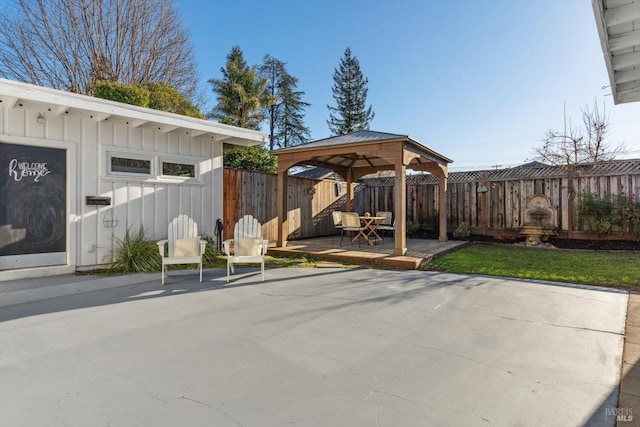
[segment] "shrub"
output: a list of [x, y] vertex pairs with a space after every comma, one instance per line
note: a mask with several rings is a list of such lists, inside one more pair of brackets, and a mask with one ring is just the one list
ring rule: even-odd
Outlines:
[[580, 196], [580, 205], [579, 214], [582, 219], [585, 220], [590, 230], [600, 233], [607, 233], [610, 231], [613, 224], [613, 218], [614, 206], [611, 200], [602, 199], [593, 193], [583, 192]]
[[619, 203], [621, 215], [622, 222], [627, 224], [630, 232], [635, 234], [640, 235], [640, 202], [635, 201], [631, 199], [624, 197], [624, 195], [619, 195]]
[[599, 197], [593, 193], [583, 192], [580, 196], [580, 202], [579, 215], [587, 224], [590, 230], [600, 233], [609, 233], [614, 226], [626, 229], [635, 234], [640, 234], [640, 203], [628, 198], [623, 194], [617, 195], [613, 195], [607, 199]]
[[149, 107], [150, 94], [149, 90], [138, 85], [123, 84], [123, 83], [108, 81], [99, 81], [95, 83], [94, 96], [98, 98], [106, 99], [133, 105], [145, 107]]
[[453, 236], [456, 238], [466, 238], [470, 236], [470, 230], [468, 224], [465, 222], [461, 222], [455, 230], [454, 229]]
[[411, 222], [412, 221], [408, 221], [406, 225], [406, 233], [409, 235], [411, 235], [417, 232], [420, 228], [420, 224]]
[[239, 147], [230, 150], [224, 153], [223, 163], [225, 167], [252, 170], [268, 173], [278, 173], [277, 162], [277, 156], [271, 155], [265, 147], [259, 146], [252, 146], [250, 147]]
[[200, 112], [198, 107], [193, 104], [176, 89], [171, 84], [164, 82], [151, 82], [143, 84], [131, 84], [109, 81], [99, 81], [95, 83], [94, 94], [95, 97], [153, 109], [162, 111], [166, 111], [178, 114], [201, 119], [205, 119], [205, 116]]
[[136, 233], [130, 231], [132, 230], [127, 230], [123, 239], [115, 238], [114, 245], [114, 261], [108, 270], [108, 273], [156, 272], [161, 270], [162, 265], [162, 261], [156, 241], [146, 239], [142, 225]]
[[221, 255], [221, 251], [218, 251], [216, 247], [216, 240], [213, 236], [204, 235], [200, 238], [207, 241], [207, 243], [203, 257], [203, 263], [208, 264], [216, 263], [219, 255]]

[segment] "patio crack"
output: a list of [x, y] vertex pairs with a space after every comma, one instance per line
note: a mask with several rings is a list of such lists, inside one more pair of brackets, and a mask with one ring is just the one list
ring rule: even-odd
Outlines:
[[618, 332], [600, 329], [591, 328], [578, 326], [565, 325], [539, 321], [534, 320], [524, 319], [515, 318], [507, 316], [503, 316], [487, 313], [483, 313], [483, 314], [507, 320], [511, 320], [525, 323], [529, 323], [549, 326], [568, 329], [581, 330], [593, 332], [597, 332], [615, 335], [619, 336], [623, 336], [625, 334], [622, 332]]
[[354, 298], [337, 297], [317, 294], [306, 295], [304, 294], [296, 294], [288, 293], [278, 294], [270, 293], [262, 291], [257, 291], [258, 294], [271, 297], [282, 297], [305, 298], [315, 298], [327, 300], [333, 300], [353, 302], [358, 300]]
[[[499, 370], [508, 374], [517, 376], [513, 371], [482, 361], [445, 350], [438, 348], [401, 340], [401, 342], [408, 345], [417, 347], [433, 351], [442, 353], [482, 365], [495, 369]], [[527, 378], [525, 379], [531, 380]]]
[[228, 413], [215, 406], [202, 401], [197, 400], [186, 396], [180, 396], [179, 400], [180, 399], [189, 401], [206, 407], [212, 409], [228, 418], [231, 421], [238, 426], [244, 427], [244, 425], [239, 422], [235, 419]]
[[572, 384], [596, 385], [600, 386], [608, 384], [603, 383], [593, 382], [546, 382], [517, 373], [511, 370], [476, 359], [468, 357], [442, 349], [402, 340], [401, 341], [402, 343], [432, 351], [438, 352], [465, 360], [494, 369], [498, 370], [513, 376], [530, 382], [534, 384], [547, 386], [551, 385]]
[[[456, 413], [474, 417], [488, 423], [493, 422], [490, 419], [476, 415], [475, 413], [467, 412], [440, 404], [436, 405], [417, 401], [401, 395], [376, 388], [365, 378], [363, 374], [350, 366], [345, 362], [341, 360], [324, 354], [309, 352], [298, 352], [310, 356], [325, 358], [332, 361], [340, 365], [351, 374], [359, 379], [370, 391], [368, 396], [363, 400], [367, 400], [371, 395], [373, 393], [393, 398], [418, 406], [430, 409], [442, 409]], [[379, 401], [376, 407], [376, 420], [378, 421], [377, 413], [378, 411]]]
[[434, 405], [416, 401], [400, 395], [382, 390], [379, 390], [369, 384], [365, 382], [372, 392], [378, 394], [398, 399], [411, 404], [431, 409], [442, 409], [456, 413], [474, 417], [488, 423], [492, 423], [492, 420], [481, 416], [477, 416], [476, 414], [463, 411], [453, 408], [442, 405]]

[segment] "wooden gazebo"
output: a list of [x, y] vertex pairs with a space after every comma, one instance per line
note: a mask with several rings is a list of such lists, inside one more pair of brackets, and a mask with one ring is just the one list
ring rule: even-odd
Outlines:
[[287, 214], [287, 184], [288, 170], [295, 165], [311, 165], [331, 169], [340, 174], [347, 181], [347, 211], [352, 210], [353, 192], [351, 183], [366, 175], [384, 170], [395, 170], [394, 201], [396, 224], [394, 255], [405, 255], [406, 249], [406, 170], [425, 171], [437, 176], [440, 180], [439, 191], [440, 204], [439, 213], [439, 241], [447, 241], [446, 206], [445, 200], [448, 171], [448, 164], [453, 161], [430, 149], [408, 136], [365, 130], [328, 138], [302, 145], [273, 151], [278, 158], [278, 246], [282, 247], [286, 246], [288, 233]]

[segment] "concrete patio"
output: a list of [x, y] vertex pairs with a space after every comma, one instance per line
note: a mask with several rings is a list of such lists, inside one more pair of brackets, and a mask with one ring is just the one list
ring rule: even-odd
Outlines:
[[526, 425], [563, 426], [615, 426], [628, 294], [617, 290], [490, 277], [446, 274], [433, 272], [365, 269], [267, 269], [265, 282], [260, 282], [257, 268], [245, 268], [226, 285], [224, 269], [206, 270], [204, 283], [198, 283], [195, 271], [173, 271], [162, 288], [159, 274], [115, 276], [62, 276], [0, 283], [0, 426], [75, 426], [98, 425], [127, 426], [266, 426], [289, 425], [314, 426], [411, 426], [415, 425], [498, 426]]
[[388, 237], [383, 241], [378, 241], [373, 246], [363, 242], [350, 244], [349, 238], [345, 236], [341, 245], [339, 236], [325, 237], [289, 241], [286, 247], [270, 247], [268, 253], [274, 255], [307, 255], [326, 260], [375, 265], [401, 269], [413, 270], [422, 268], [429, 264], [434, 258], [466, 245], [467, 241], [451, 240], [443, 242], [431, 239], [407, 239], [407, 253], [403, 256], [393, 255], [394, 245], [393, 237]]

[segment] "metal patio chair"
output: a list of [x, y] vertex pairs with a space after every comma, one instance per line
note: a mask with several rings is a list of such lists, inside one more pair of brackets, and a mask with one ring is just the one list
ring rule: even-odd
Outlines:
[[[358, 214], [354, 212], [342, 212], [342, 231], [341, 235], [340, 246], [342, 245], [342, 239], [345, 233], [346, 232], [357, 233], [354, 239], [358, 239], [359, 247], [361, 239], [359, 237], [363, 232], [367, 230], [367, 227], [362, 226]], [[355, 243], [352, 240], [351, 243]]]
[[395, 230], [395, 220], [392, 219], [393, 215], [392, 212], [384, 211], [380, 211], [376, 213], [376, 217], [383, 217], [385, 218], [378, 226], [375, 230], [382, 231], [381, 235], [384, 243], [384, 237], [387, 231], [391, 231], [393, 237]]
[[342, 223], [342, 212], [340, 211], [332, 211], [332, 220], [334, 225], [335, 231], [333, 235], [332, 236], [332, 244], [334, 238], [336, 234], [340, 233], [341, 234], [343, 226]]

